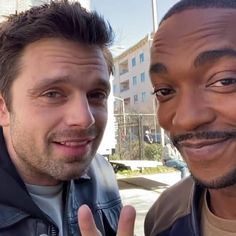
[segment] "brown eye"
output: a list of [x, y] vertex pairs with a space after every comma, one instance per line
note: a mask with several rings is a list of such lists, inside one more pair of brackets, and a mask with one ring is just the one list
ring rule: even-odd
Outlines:
[[170, 99], [175, 92], [175, 90], [171, 88], [159, 88], [161, 89], [156, 89], [153, 93], [159, 101], [159, 102], [163, 102], [168, 100], [169, 99]]
[[157, 96], [169, 96], [167, 95], [173, 94], [174, 91], [171, 89], [167, 88], [163, 88], [161, 89], [160, 89], [154, 92], [156, 95]]
[[91, 103], [100, 104], [105, 104], [108, 98], [108, 94], [104, 91], [94, 91], [92, 92], [87, 95], [88, 99]]
[[210, 85], [211, 86], [219, 87], [222, 86], [228, 86], [236, 83], [236, 79], [232, 78], [225, 78], [227, 79], [222, 79], [215, 82]]

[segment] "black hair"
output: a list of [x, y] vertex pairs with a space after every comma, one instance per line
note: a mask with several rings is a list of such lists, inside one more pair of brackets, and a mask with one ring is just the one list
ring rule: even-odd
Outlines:
[[177, 13], [179, 13], [183, 11], [188, 9], [205, 8], [229, 8], [236, 9], [236, 1], [234, 0], [182, 0], [178, 2], [171, 8], [169, 10], [164, 16], [161, 21], [160, 24], [171, 16]]

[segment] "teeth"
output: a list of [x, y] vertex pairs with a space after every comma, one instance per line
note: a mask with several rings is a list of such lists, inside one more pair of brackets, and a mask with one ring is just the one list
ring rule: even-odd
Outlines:
[[84, 145], [88, 142], [86, 141], [76, 142], [70, 141], [66, 141], [64, 142], [60, 142], [61, 145], [63, 145], [72, 147], [77, 146]]

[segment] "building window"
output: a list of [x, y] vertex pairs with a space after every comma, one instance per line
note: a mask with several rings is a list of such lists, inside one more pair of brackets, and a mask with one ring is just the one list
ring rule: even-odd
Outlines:
[[133, 86], [136, 86], [137, 84], [137, 76], [133, 76], [132, 81], [133, 79]]
[[141, 82], [145, 82], [145, 73], [143, 73], [145, 72], [141, 73]]
[[134, 58], [136, 57], [132, 58], [132, 67], [136, 66], [136, 58]]
[[142, 96], [141, 94], [142, 98], [142, 102], [145, 102], [146, 100], [146, 92], [142, 92]]
[[142, 53], [139, 55], [140, 63], [144, 62], [144, 53]]
[[119, 75], [122, 75], [128, 72], [129, 71], [128, 64], [128, 60], [124, 60], [126, 61], [121, 62], [118, 67], [119, 73]]
[[134, 103], [137, 103], [138, 101], [138, 95], [134, 95]]

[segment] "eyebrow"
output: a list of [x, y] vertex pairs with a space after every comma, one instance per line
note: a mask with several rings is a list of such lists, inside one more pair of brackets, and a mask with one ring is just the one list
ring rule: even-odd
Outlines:
[[[220, 49], [205, 51], [201, 53], [196, 57], [194, 61], [194, 65], [196, 68], [204, 65], [208, 63], [215, 63], [224, 57], [228, 57], [235, 58], [236, 60], [236, 50], [229, 48], [223, 48], [221, 49]], [[151, 65], [150, 64], [149, 73], [162, 74], [166, 74], [168, 73], [168, 69], [167, 68], [164, 64], [160, 63], [156, 63]]]
[[228, 48], [221, 48], [223, 49], [219, 49], [213, 50], [205, 51], [199, 54], [194, 61], [194, 65], [195, 67], [199, 67], [204, 65], [208, 63], [215, 63], [224, 57], [236, 58], [236, 52], [234, 49]]
[[[37, 88], [34, 88], [29, 91], [33, 92], [34, 90], [38, 90], [38, 89], [50, 86], [54, 86], [65, 83], [67, 84], [69, 80], [70, 81], [71, 80], [69, 76], [60, 76], [62, 77], [47, 78], [41, 81], [37, 84]], [[103, 87], [107, 90], [110, 91], [110, 85], [109, 80], [105, 80], [100, 78], [97, 78], [96, 82], [94, 84], [95, 86], [99, 86]]]
[[164, 64], [160, 63], [156, 63], [151, 65], [150, 64], [149, 73], [162, 74], [166, 74], [168, 73], [168, 69], [167, 68]]

